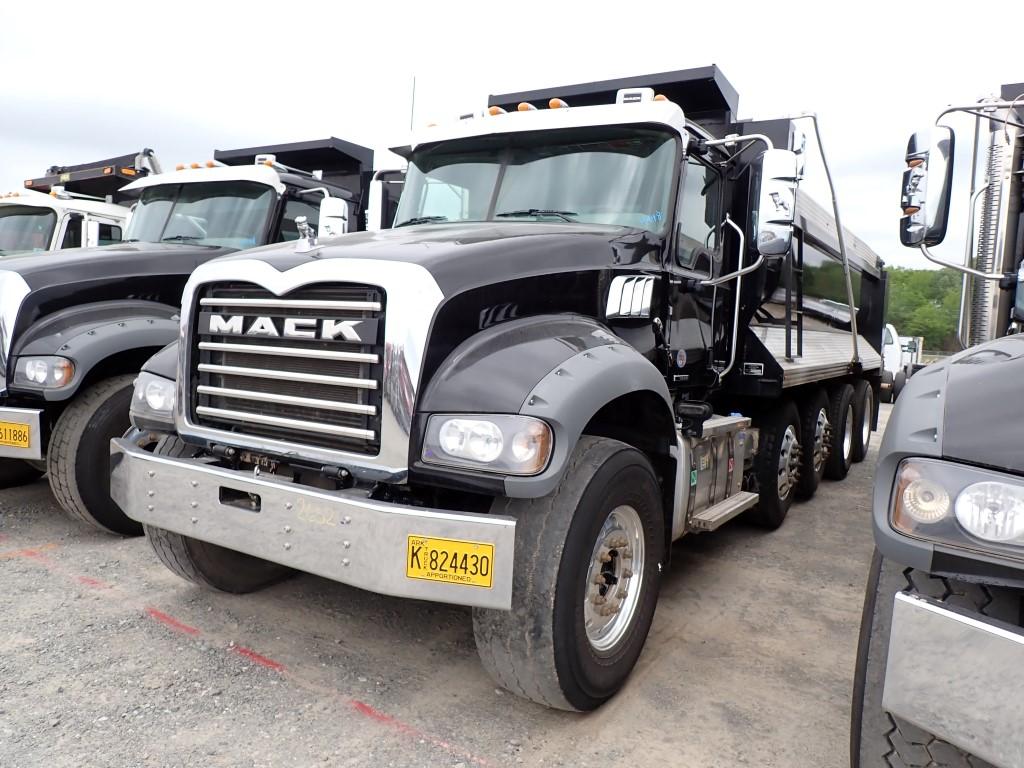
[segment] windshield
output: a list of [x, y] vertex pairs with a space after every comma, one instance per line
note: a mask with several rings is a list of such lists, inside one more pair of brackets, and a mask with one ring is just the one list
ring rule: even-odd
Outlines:
[[243, 249], [262, 244], [268, 219], [277, 194], [272, 188], [260, 183], [244, 181], [224, 181], [161, 185], [145, 188], [124, 237], [126, 241], [161, 242], [187, 242], [202, 245]]
[[396, 217], [396, 225], [460, 221], [562, 221], [613, 225], [644, 229], [660, 234], [665, 230], [671, 185], [676, 164], [676, 136], [666, 131], [628, 126], [617, 127], [601, 126], [482, 137], [440, 143], [413, 153]]
[[0, 255], [7, 255], [18, 252], [41, 251], [49, 250], [57, 218], [56, 214], [52, 209], [29, 206], [3, 205], [0, 209]]

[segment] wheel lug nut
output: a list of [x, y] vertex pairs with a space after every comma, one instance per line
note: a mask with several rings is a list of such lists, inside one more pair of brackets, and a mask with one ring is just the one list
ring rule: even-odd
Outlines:
[[628, 568], [625, 568], [622, 574], [623, 579], [624, 578], [630, 578], [634, 575], [632, 570]]
[[598, 560], [603, 563], [611, 562], [612, 556], [608, 547], [602, 547], [599, 552], [598, 556]]

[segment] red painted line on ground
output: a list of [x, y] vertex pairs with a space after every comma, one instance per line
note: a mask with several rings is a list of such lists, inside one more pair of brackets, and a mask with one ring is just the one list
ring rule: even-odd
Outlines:
[[491, 765], [488, 761], [464, 750], [451, 743], [423, 731], [379, 710], [364, 702], [356, 699], [350, 699], [349, 703], [355, 711], [369, 718], [400, 732], [405, 735], [423, 740], [438, 748], [465, 759], [479, 766], [487, 766]]
[[278, 662], [243, 646], [235, 645], [229, 646], [229, 650], [245, 657], [257, 664], [276, 671], [281, 672], [285, 671], [285, 666]]
[[42, 552], [54, 549], [58, 546], [54, 543], [48, 543], [32, 548], [25, 548], [16, 550], [12, 550], [0, 553], [0, 558], [30, 558], [45, 562], [50, 561]]
[[84, 585], [98, 589], [108, 589], [112, 587], [112, 585], [104, 581], [88, 576], [76, 576], [75, 579]]
[[152, 607], [146, 607], [146, 612], [150, 617], [175, 630], [190, 635], [195, 636], [200, 634], [200, 630], [196, 628], [179, 621], [171, 616]]

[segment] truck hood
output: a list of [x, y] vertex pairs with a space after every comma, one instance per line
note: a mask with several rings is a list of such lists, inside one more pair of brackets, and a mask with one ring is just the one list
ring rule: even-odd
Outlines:
[[190, 274], [199, 264], [216, 257], [233, 252], [234, 249], [200, 246], [184, 243], [148, 243], [138, 242], [86, 248], [78, 248], [38, 253], [6, 256], [0, 259], [0, 273], [11, 272], [19, 274], [32, 291], [60, 285], [72, 286], [78, 283], [111, 280], [126, 276], [176, 274]]
[[222, 260], [230, 262], [232, 258], [261, 260], [283, 272], [311, 261], [351, 259], [414, 262], [429, 271], [445, 296], [479, 286], [513, 279], [560, 272], [589, 270], [649, 261], [652, 267], [657, 266], [662, 240], [648, 232], [621, 227], [584, 224], [517, 221], [418, 225], [374, 232], [353, 233], [321, 241], [320, 247], [305, 253], [297, 253], [294, 241], [248, 250]]
[[942, 454], [950, 459], [1002, 469], [1024, 474], [1024, 444], [1020, 415], [1024, 409], [1021, 383], [1024, 379], [1024, 335], [1013, 335], [978, 345], [953, 356], [948, 367], [942, 435]]

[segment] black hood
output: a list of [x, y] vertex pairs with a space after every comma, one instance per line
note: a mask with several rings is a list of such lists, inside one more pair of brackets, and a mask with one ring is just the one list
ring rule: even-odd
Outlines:
[[0, 259], [0, 271], [18, 272], [33, 291], [50, 287], [117, 280], [125, 277], [181, 274], [188, 275], [200, 264], [215, 257], [230, 253], [236, 249], [201, 246], [185, 243], [149, 243], [137, 242], [87, 248], [78, 248], [31, 254], [14, 255]]
[[558, 272], [589, 270], [640, 262], [646, 258], [655, 266], [659, 257], [661, 240], [649, 232], [614, 226], [567, 223], [546, 223], [518, 221], [418, 225], [374, 232], [354, 233], [323, 241], [320, 248], [306, 253], [295, 253], [295, 243], [277, 244], [242, 252], [231, 258], [257, 258], [284, 272], [312, 260], [355, 258], [418, 263], [430, 272], [445, 296], [481, 285]]
[[1024, 335], [1013, 335], [976, 346], [957, 354], [950, 359], [946, 384], [942, 448], [944, 456], [951, 459], [1024, 473], [1024, 349]]

